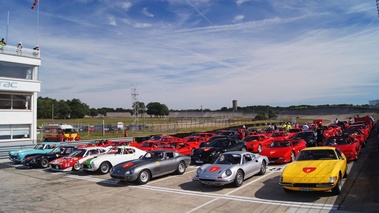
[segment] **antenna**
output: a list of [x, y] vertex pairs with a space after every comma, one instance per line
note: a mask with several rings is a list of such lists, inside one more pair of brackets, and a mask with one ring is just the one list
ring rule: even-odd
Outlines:
[[134, 87], [132, 87], [131, 90], [132, 99], [133, 109], [133, 121], [132, 125], [133, 131], [137, 128], [138, 128], [138, 114], [139, 110], [138, 95], [139, 95], [136, 88]]
[[378, 18], [379, 16], [379, 0], [376, 0], [377, 9], [378, 13]]

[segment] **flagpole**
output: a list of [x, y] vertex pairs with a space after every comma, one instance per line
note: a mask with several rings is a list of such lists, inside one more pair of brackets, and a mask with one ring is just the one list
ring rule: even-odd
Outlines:
[[39, 23], [39, 11], [40, 5], [39, 7], [40, 4], [40, 0], [39, 3], [37, 6], [37, 19], [36, 34], [36, 45], [38, 45], [38, 37]]
[[9, 24], [9, 12], [8, 10], [7, 21], [6, 31], [5, 42], [7, 43], [8, 34]]

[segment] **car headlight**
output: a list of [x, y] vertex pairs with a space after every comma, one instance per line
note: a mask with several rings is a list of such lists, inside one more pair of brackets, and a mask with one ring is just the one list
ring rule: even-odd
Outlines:
[[231, 176], [232, 175], [232, 171], [229, 169], [228, 168], [225, 172], [225, 173], [227, 176]]
[[133, 168], [131, 168], [131, 169], [125, 172], [125, 175], [132, 175], [134, 173], [135, 169]]
[[196, 172], [198, 174], [200, 174], [203, 170], [199, 167]]
[[90, 166], [91, 164], [91, 168], [94, 168], [95, 166], [94, 162], [91, 162]]
[[329, 178], [329, 183], [333, 183], [337, 180], [337, 176], [334, 176]]

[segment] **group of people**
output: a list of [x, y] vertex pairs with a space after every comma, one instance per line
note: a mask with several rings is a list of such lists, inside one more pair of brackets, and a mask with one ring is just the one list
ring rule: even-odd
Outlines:
[[[23, 45], [21, 41], [19, 43], [18, 41], [17, 47], [16, 45], [17, 49], [16, 51], [17, 53], [18, 54], [22, 54]], [[3, 48], [6, 44], [6, 42], [4, 38], [3, 37], [0, 41], [0, 48]], [[38, 51], [40, 50], [39, 45], [36, 45], [33, 49], [33, 50]]]

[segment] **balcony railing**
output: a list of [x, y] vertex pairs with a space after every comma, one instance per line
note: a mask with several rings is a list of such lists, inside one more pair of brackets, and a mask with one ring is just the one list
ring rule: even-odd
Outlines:
[[16, 55], [35, 58], [40, 58], [40, 52], [39, 50], [35, 50], [27, 48], [20, 48], [22, 49], [15, 47], [17, 46], [6, 45], [4, 46], [0, 45], [0, 54], [3, 53], [5, 54]]

